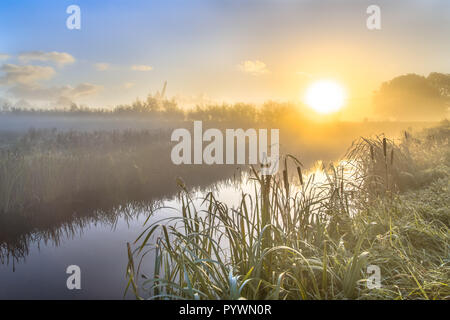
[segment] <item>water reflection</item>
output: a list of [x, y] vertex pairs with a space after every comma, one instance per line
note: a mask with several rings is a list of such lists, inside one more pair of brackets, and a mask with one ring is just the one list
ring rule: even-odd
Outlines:
[[[160, 185], [152, 186], [151, 195], [141, 200], [130, 200], [124, 204], [113, 204], [109, 206], [99, 203], [100, 208], [91, 208], [81, 205], [68, 208], [49, 208], [23, 214], [8, 214], [0, 215], [0, 263], [14, 266], [26, 257], [30, 251], [30, 243], [36, 244], [39, 249], [43, 245], [52, 245], [59, 246], [62, 241], [83, 236], [83, 230], [92, 225], [102, 224], [114, 230], [120, 219], [126, 223], [130, 220], [139, 218], [139, 213], [147, 213], [164, 201], [173, 198], [180, 190], [176, 182], [176, 177], [168, 177], [167, 182], [164, 186]], [[202, 178], [187, 176], [187, 183], [195, 192], [213, 188], [216, 182], [227, 183], [227, 181], [236, 181], [240, 175], [242, 169], [234, 167], [225, 167], [211, 174], [211, 168], [205, 168]]]
[[[176, 194], [179, 189], [173, 179], [173, 192], [163, 197], [116, 206], [108, 209], [72, 212], [72, 213], [48, 211], [39, 215], [39, 220], [34, 214], [27, 217], [2, 217], [0, 225], [0, 299], [122, 299], [126, 285], [125, 269], [127, 264], [126, 243], [133, 242], [142, 230], [149, 213], [164, 206], [179, 207]], [[191, 190], [195, 198], [209, 191], [231, 194], [239, 185], [240, 170], [223, 172], [224, 178], [211, 184], [210, 180], [206, 178], [203, 184], [199, 184]], [[73, 264], [80, 266], [82, 273], [82, 291], [71, 291], [66, 288], [66, 281], [68, 276], [65, 272], [67, 267]], [[159, 214], [168, 215], [176, 212], [172, 210], [158, 210]], [[124, 298], [133, 298], [130, 293]]]
[[[132, 202], [106, 209], [57, 214], [51, 211], [43, 213], [38, 219], [34, 216], [9, 219], [3, 218], [0, 224], [0, 299], [111, 299], [122, 299], [127, 282], [125, 269], [128, 261], [126, 246], [128, 242], [132, 243], [145, 228], [144, 224], [149, 217], [146, 226], [162, 218], [179, 215], [180, 204], [177, 195], [178, 188], [174, 182], [174, 188], [171, 194], [146, 201]], [[224, 203], [230, 207], [238, 206], [242, 193], [254, 193], [257, 189], [253, 180], [249, 178], [249, 174], [240, 170], [233, 170], [224, 178], [212, 183], [206, 181], [191, 190], [195, 204], [199, 209], [206, 193], [211, 191]], [[66, 267], [73, 264], [80, 266], [82, 273], [82, 291], [69, 291], [66, 287]], [[326, 183], [327, 177], [323, 171], [324, 163], [317, 163], [304, 179], [318, 185]], [[152, 274], [153, 265], [142, 265], [145, 274]], [[301, 186], [293, 184], [294, 192], [304, 192]], [[341, 172], [346, 177], [351, 176], [351, 170]], [[125, 298], [135, 298], [130, 291]], [[147, 261], [152, 261], [151, 257], [147, 257]]]

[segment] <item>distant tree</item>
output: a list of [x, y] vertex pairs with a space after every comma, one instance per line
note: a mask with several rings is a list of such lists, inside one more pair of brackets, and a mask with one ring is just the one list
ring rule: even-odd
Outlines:
[[447, 116], [450, 99], [450, 74], [431, 73], [428, 77], [412, 74], [402, 75], [382, 84], [380, 88], [374, 95], [374, 104], [376, 113], [382, 117], [391, 118], [398, 120], [439, 120]]
[[0, 112], [7, 112], [11, 111], [12, 107], [10, 103], [6, 101], [4, 101], [1, 106], [0, 108]]
[[447, 99], [450, 99], [450, 74], [445, 74], [433, 72], [434, 73], [430, 73], [427, 79], [434, 87], [438, 88], [439, 91], [442, 96]]
[[70, 112], [76, 112], [80, 110], [80, 109], [77, 104], [72, 102], [70, 106]]

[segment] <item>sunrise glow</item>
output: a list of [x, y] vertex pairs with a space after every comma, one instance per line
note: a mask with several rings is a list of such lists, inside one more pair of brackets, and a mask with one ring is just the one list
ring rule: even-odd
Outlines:
[[309, 86], [306, 91], [304, 102], [315, 111], [322, 114], [327, 114], [339, 111], [345, 103], [346, 96], [345, 91], [342, 86], [337, 83], [333, 81], [326, 80], [322, 80], [314, 83]]

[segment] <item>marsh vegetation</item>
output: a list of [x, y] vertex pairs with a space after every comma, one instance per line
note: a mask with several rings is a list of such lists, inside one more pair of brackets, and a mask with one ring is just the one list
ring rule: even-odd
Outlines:
[[[315, 175], [303, 176], [301, 162], [286, 156], [284, 171], [275, 176], [260, 176], [254, 168], [250, 179], [255, 179], [257, 186], [252, 193], [242, 193], [239, 205], [231, 207], [219, 200], [212, 192], [205, 195], [199, 207], [186, 188], [180, 196], [182, 204], [178, 217], [164, 218], [148, 225], [146, 229], [129, 248], [129, 288], [139, 298], [168, 299], [450, 299], [449, 278], [449, 234], [450, 212], [449, 204], [450, 152], [449, 144], [450, 126], [448, 120], [437, 127], [413, 136], [406, 132], [403, 140], [393, 141], [385, 137], [363, 138], [355, 142], [338, 165], [324, 165], [322, 172], [326, 178], [323, 182], [314, 183]], [[368, 289], [367, 265], [377, 265], [381, 270], [381, 289]], [[140, 264], [151, 256], [154, 264], [153, 274], [140, 273]], [[291, 179], [290, 169], [297, 173], [297, 179]]]
[[[141, 230], [132, 223], [147, 217], [146, 231], [129, 249], [128, 279], [118, 278], [124, 289], [128, 280], [128, 297], [132, 293], [139, 297], [216, 299], [221, 298], [323, 299], [360, 298], [448, 298], [448, 121], [417, 135], [418, 128], [433, 127], [433, 123], [364, 122], [316, 122], [307, 120], [290, 104], [267, 103], [260, 108], [244, 104], [200, 107], [187, 111], [163, 107], [169, 102], [157, 102], [158, 108], [147, 102], [137, 102], [113, 111], [97, 111], [75, 107], [69, 110], [4, 110], [0, 116], [2, 127], [0, 138], [0, 256], [3, 266], [26, 264], [26, 257], [44, 246], [63, 246], [99, 223], [114, 229], [119, 224], [132, 224], [136, 239]], [[203, 120], [208, 128], [280, 128], [280, 153], [284, 155], [278, 176], [260, 177], [257, 168], [232, 165], [194, 165], [176, 166], [170, 162], [170, 134], [174, 128], [192, 128], [192, 120]], [[251, 182], [253, 188], [243, 193], [237, 205], [229, 203], [222, 192], [209, 187], [232, 180], [235, 195], [241, 194], [245, 180]], [[364, 284], [368, 263], [381, 266], [383, 288], [369, 291]], [[176, 217], [153, 214], [156, 209], [175, 197]], [[346, 154], [347, 147], [360, 136], [370, 137], [383, 130], [386, 135], [375, 139], [359, 139]], [[310, 167], [320, 158], [323, 164], [313, 172]], [[126, 241], [133, 241], [128, 236], [116, 250], [124, 250]], [[407, 132], [402, 141], [398, 140], [402, 128]]]

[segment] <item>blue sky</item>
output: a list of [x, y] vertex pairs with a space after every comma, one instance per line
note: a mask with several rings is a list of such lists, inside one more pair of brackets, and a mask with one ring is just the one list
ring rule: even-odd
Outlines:
[[[304, 1], [300, 0], [202, 1], [74, 0], [70, 1], [32, 0], [1, 0], [0, 6], [0, 63], [21, 66], [31, 65], [52, 68], [54, 73], [39, 69], [42, 79], [28, 80], [20, 84], [47, 90], [42, 95], [51, 89], [75, 101], [95, 106], [110, 106], [131, 101], [160, 89], [164, 80], [168, 80], [168, 93], [187, 103], [201, 99], [219, 101], [250, 101], [261, 102], [268, 99], [287, 100], [298, 99], [302, 89], [311, 79], [323, 77], [334, 78], [346, 85], [353, 97], [369, 99], [370, 94], [382, 82], [400, 74], [413, 72], [425, 75], [432, 71], [450, 72], [450, 43], [448, 36], [450, 29], [450, 1], [440, 0], [424, 1]], [[32, 93], [21, 97], [21, 88], [11, 89], [14, 84], [11, 79], [8, 84], [0, 83], [0, 91], [5, 99], [12, 101], [24, 99], [31, 103], [51, 104], [56, 102], [40, 98], [34, 102]], [[371, 4], [378, 4], [381, 8], [382, 30], [370, 31], [366, 28], [366, 7]], [[81, 30], [67, 30], [66, 25], [66, 8], [73, 3], [81, 7]], [[67, 53], [74, 58], [73, 62], [56, 65], [47, 52]], [[39, 51], [47, 59], [19, 59], [20, 54]], [[132, 70], [134, 65], [152, 66], [152, 70], [142, 71]], [[3, 68], [3, 74], [12, 68]]]

